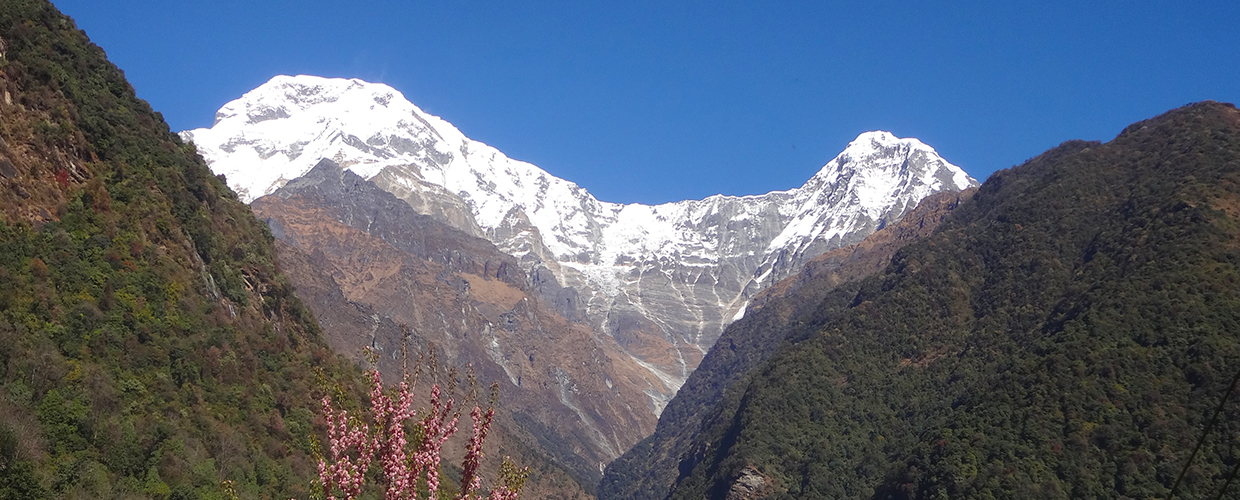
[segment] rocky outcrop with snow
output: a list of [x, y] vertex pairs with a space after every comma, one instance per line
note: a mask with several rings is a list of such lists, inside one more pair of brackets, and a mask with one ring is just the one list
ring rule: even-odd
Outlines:
[[183, 138], [193, 141], [216, 173], [226, 175], [229, 185], [247, 202], [268, 194], [311, 169], [322, 157], [331, 159], [403, 199], [419, 211], [487, 240], [519, 259], [535, 283], [566, 317], [585, 321], [619, 341], [634, 359], [661, 378], [665, 387], [651, 388], [652, 407], [657, 414], [729, 322], [741, 316], [751, 297], [766, 286], [798, 271], [803, 263], [824, 252], [856, 242], [913, 209], [922, 198], [939, 191], [960, 191], [978, 183], [917, 139], [902, 139], [881, 131], [863, 133], [801, 187], [754, 196], [722, 196], [654, 205], [608, 203], [595, 199], [586, 189], [470, 139], [445, 120], [422, 111], [389, 86], [352, 79], [331, 79], [308, 76], [279, 76], [221, 108], [212, 127], [182, 132]]

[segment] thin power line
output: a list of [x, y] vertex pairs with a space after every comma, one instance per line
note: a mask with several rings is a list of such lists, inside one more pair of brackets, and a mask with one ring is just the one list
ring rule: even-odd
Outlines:
[[1223, 486], [1220, 490], [1218, 494], [1215, 498], [1215, 500], [1221, 500], [1229, 487], [1231, 483], [1236, 476], [1238, 471], [1240, 471], [1240, 460], [1237, 460], [1236, 464], [1229, 475]]
[[1226, 392], [1220, 401], [1207, 425], [1204, 429], [1192, 452], [1172, 487], [1168, 500], [1173, 499], [1186, 473], [1213, 426], [1214, 426], [1221, 411], [1230, 397], [1240, 379], [1240, 371], [1237, 371]]

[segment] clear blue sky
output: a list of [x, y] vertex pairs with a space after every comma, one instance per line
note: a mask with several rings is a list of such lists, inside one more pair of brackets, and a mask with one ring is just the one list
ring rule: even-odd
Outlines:
[[217, 108], [280, 73], [357, 78], [390, 84], [423, 109], [453, 123], [467, 135], [581, 185], [605, 201], [656, 203], [716, 194], [753, 194], [799, 186], [860, 132], [878, 129], [921, 139], [980, 180], [1069, 139], [1109, 140], [1127, 124], [1198, 100], [1240, 101], [1240, 1], [1158, 2], [1109, 1], [1071, 2], [750, 2], [438, 1], [278, 1], [56, 0], [125, 72], [139, 93], [178, 130], [210, 125]]

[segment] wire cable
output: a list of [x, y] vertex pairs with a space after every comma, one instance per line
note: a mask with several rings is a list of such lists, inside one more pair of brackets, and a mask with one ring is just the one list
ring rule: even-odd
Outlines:
[[1227, 478], [1223, 486], [1220, 490], [1218, 494], [1215, 498], [1215, 500], [1221, 500], [1228, 489], [1230, 484], [1236, 476], [1238, 471], [1240, 471], [1240, 460], [1237, 460], [1236, 464]]
[[1226, 392], [1220, 401], [1213, 414], [1210, 420], [1207, 424], [1183, 468], [1173, 486], [1167, 500], [1173, 499], [1188, 470], [1210, 431], [1215, 424], [1219, 415], [1230, 397], [1240, 379], [1240, 371], [1237, 372]]

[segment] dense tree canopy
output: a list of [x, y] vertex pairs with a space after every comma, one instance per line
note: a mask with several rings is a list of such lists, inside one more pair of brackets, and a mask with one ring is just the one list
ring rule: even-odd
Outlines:
[[[730, 386], [721, 401], [705, 409], [691, 460], [684, 461], [672, 498], [725, 498], [745, 470], [757, 470], [774, 498], [1164, 498], [1240, 364], [1240, 239], [1240, 113], [1231, 104], [1199, 103], [1131, 126], [1109, 143], [1070, 141], [1014, 169], [998, 172], [945, 221], [934, 236], [903, 249], [883, 273], [815, 302], [824, 321]], [[1240, 456], [1240, 402], [1232, 402], [1204, 443], [1179, 493], [1184, 498], [1213, 497]]]
[[222, 498], [222, 481], [231, 479], [238, 494], [248, 498], [306, 496], [314, 473], [311, 446], [318, 406], [315, 392], [335, 380], [356, 388], [358, 370], [332, 353], [276, 266], [270, 233], [235, 196], [135, 93], [121, 74], [73, 23], [44, 0], [0, 1], [0, 184], [0, 379], [0, 498], [148, 497], [161, 498]]

